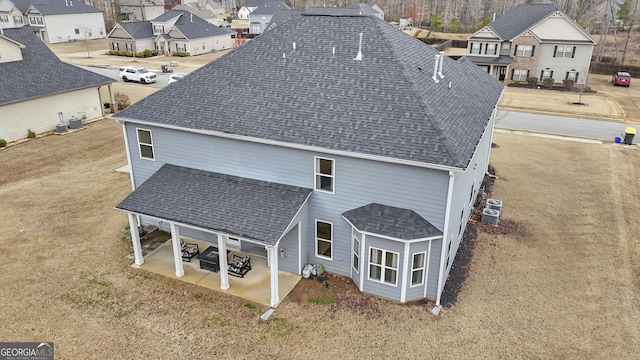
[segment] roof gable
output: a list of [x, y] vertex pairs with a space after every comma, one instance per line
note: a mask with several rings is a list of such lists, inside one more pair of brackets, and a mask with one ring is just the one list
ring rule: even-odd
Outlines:
[[151, 38], [154, 36], [151, 23], [150, 21], [139, 21], [135, 22], [125, 22], [116, 24], [113, 30], [109, 33], [108, 38], [119, 38], [117, 29], [121, 29], [125, 31], [132, 39], [142, 39]]
[[102, 11], [79, 0], [32, 0], [30, 3], [30, 8], [37, 10], [40, 14], [45, 15], [79, 14], [90, 13], [101, 13]]
[[594, 38], [589, 34], [580, 26], [571, 19], [567, 17], [564, 13], [557, 11], [552, 14], [531, 27], [531, 31], [539, 38], [543, 41], [548, 40], [557, 40], [583, 42], [595, 42]]
[[[284, 146], [303, 147], [370, 156], [415, 163], [465, 168], [486, 128], [503, 89], [502, 84], [467, 60], [455, 61], [445, 56], [443, 67], [445, 79], [436, 83], [431, 78], [437, 50], [374, 17], [308, 16], [303, 14], [292, 18], [215, 61], [191, 73], [189, 77], [157, 92], [118, 113], [118, 118], [203, 131], [222, 136], [242, 137], [255, 141], [259, 139]], [[354, 60], [358, 51], [359, 33], [363, 34], [362, 61]], [[252, 68], [252, 72], [242, 71], [237, 64]], [[240, 98], [227, 96], [231, 94], [244, 94]]]
[[201, 38], [213, 36], [228, 35], [235, 33], [235, 31], [225, 27], [220, 27], [210, 23], [207, 21], [185, 10], [175, 11], [177, 12], [181, 12], [181, 16], [177, 20], [174, 25], [167, 33], [171, 33], [175, 28], [186, 38], [191, 40]]
[[511, 40], [543, 19], [557, 11], [554, 5], [550, 4], [521, 4], [512, 9], [488, 25], [499, 37], [505, 40]]
[[19, 28], [4, 29], [4, 35], [24, 45], [22, 50], [23, 60], [7, 63], [0, 63], [0, 71], [3, 75], [0, 79], [0, 105], [23, 101], [49, 95], [104, 85], [114, 82], [114, 80], [63, 62], [34, 34], [32, 27], [27, 26]]

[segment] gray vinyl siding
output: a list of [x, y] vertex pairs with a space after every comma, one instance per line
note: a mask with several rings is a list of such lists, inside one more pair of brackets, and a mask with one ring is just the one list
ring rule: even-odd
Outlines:
[[[216, 137], [148, 126], [138, 126], [127, 122], [126, 127], [131, 156], [131, 162], [135, 187], [139, 186], [165, 163], [173, 164], [238, 176], [309, 188], [314, 188], [314, 155], [335, 160], [335, 194], [315, 191], [309, 199], [306, 226], [303, 225], [303, 242], [306, 248], [306, 262], [323, 264], [328, 271], [347, 276], [351, 274], [351, 228], [341, 215], [345, 211], [374, 202], [386, 205], [412, 209], [439, 229], [443, 230], [448, 181], [448, 172], [374, 161], [336, 156], [314, 152]], [[333, 260], [321, 259], [315, 256], [315, 219], [333, 223]], [[135, 128], [151, 130], [155, 161], [140, 158]]]
[[[370, 294], [400, 302], [401, 301], [402, 281], [402, 274], [404, 270], [404, 243], [380, 238], [370, 235], [365, 235], [366, 241], [363, 258], [364, 262], [364, 272], [363, 291]], [[369, 265], [370, 251], [371, 247], [383, 250], [396, 252], [399, 254], [398, 263], [397, 283], [395, 286], [385, 283], [369, 280]]]
[[[298, 266], [298, 224], [291, 229], [280, 241], [278, 249], [278, 266], [279, 270], [287, 271], [293, 273], [300, 273]], [[286, 253], [286, 257], [282, 257], [281, 249], [285, 249]]]
[[[409, 256], [409, 267], [407, 270], [407, 274], [406, 295], [405, 300], [408, 301], [416, 300], [424, 298], [424, 290], [427, 285], [428, 279], [428, 268], [425, 268], [424, 274], [423, 285], [411, 287], [412, 275], [412, 269], [413, 258], [414, 254], [421, 252], [425, 252], [425, 267], [427, 264], [427, 258], [429, 255], [429, 245], [430, 241], [420, 241], [422, 242], [411, 243], [409, 249], [409, 253], [406, 255]], [[429, 262], [429, 267], [431, 267], [431, 262]], [[437, 272], [437, 267], [433, 270]]]
[[[360, 233], [354, 229], [353, 228], [352, 234], [352, 238], [354, 237], [358, 239], [360, 242], [359, 263], [360, 261], [359, 268], [357, 271], [352, 267], [351, 272], [351, 278], [358, 287], [360, 286], [360, 272], [362, 268], [363, 261], [362, 244], [362, 237], [361, 233]], [[353, 266], [353, 252], [350, 256], [352, 264]]]
[[432, 240], [428, 274], [427, 277], [427, 298], [435, 301], [437, 294], [437, 290], [438, 278], [440, 267], [440, 260], [442, 245], [443, 240]]

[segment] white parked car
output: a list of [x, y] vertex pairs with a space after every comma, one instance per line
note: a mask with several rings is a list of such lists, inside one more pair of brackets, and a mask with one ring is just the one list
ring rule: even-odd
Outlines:
[[150, 71], [142, 67], [128, 66], [124, 66], [119, 69], [119, 77], [125, 82], [129, 81], [133, 81], [138, 82], [142, 84], [147, 83], [155, 83], [157, 79], [156, 73]]
[[170, 84], [182, 79], [185, 76], [181, 74], [174, 74], [170, 76], [169, 75], [168, 82]]

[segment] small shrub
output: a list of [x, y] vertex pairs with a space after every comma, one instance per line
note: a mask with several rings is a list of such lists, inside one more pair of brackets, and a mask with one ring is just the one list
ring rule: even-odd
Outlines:
[[8, 142], [4, 139], [0, 139], [0, 147], [5, 147], [7, 143]]
[[553, 78], [545, 78], [542, 85], [546, 88], [548, 89], [552, 88], [555, 82]]
[[175, 51], [171, 54], [173, 54], [173, 56], [182, 57], [186, 57], [190, 56], [190, 54], [189, 52]]
[[521, 82], [519, 80], [515, 80], [513, 84], [516, 86], [520, 86]]
[[414, 38], [417, 38], [422, 31], [422, 29], [418, 29], [413, 35]]
[[36, 137], [36, 133], [30, 129], [28, 129], [28, 136], [26, 137], [30, 138], [34, 138]]
[[119, 51], [118, 54], [120, 56], [127, 56], [128, 53], [125, 51]]
[[116, 50], [110, 50], [106, 53], [109, 55], [121, 55], [119, 54], [120, 52]]
[[114, 96], [118, 109], [121, 110], [129, 106], [130, 104], [130, 100], [129, 96], [125, 94], [120, 92], [116, 92]]
[[155, 56], [159, 55], [159, 51], [157, 50], [151, 50], [151, 56]]
[[227, 16], [226, 20], [227, 22], [228, 23], [232, 23], [233, 19], [231, 16]]
[[585, 86], [583, 90], [585, 92], [590, 92], [592, 91], [591, 87], [587, 86]]
[[569, 90], [573, 90], [575, 81], [571, 79], [564, 79], [563, 82], [565, 89]]
[[528, 85], [533, 86], [537, 85], [538, 81], [538, 78], [536, 77], [528, 77], [527, 80], [526, 79]]
[[143, 51], [144, 57], [151, 57], [153, 55], [152, 50], [148, 49], [146, 49]]

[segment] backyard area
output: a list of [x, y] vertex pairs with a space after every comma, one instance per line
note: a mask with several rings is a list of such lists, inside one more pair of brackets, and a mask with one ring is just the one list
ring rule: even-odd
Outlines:
[[49, 135], [0, 150], [0, 196], [2, 200], [0, 251], [3, 255], [3, 274], [0, 278], [0, 338], [6, 341], [54, 341], [58, 359], [106, 358], [110, 359], [151, 358], [176, 359], [205, 357], [255, 359], [327, 357], [342, 358], [478, 358], [482, 359], [553, 358], [625, 358], [640, 351], [640, 314], [638, 294], [640, 287], [639, 200], [640, 148], [611, 143], [596, 145], [499, 133], [494, 134], [491, 161], [497, 175], [492, 195], [504, 202], [504, 218], [518, 225], [511, 234], [501, 235], [479, 232], [467, 277], [453, 307], [443, 309], [437, 318], [430, 313], [433, 303], [423, 302], [401, 305], [358, 293], [346, 279], [330, 276], [322, 287], [303, 279], [294, 295], [285, 298], [268, 321], [258, 319], [266, 306], [130, 267], [126, 216], [113, 208], [132, 190], [128, 174], [114, 171], [127, 163], [120, 125], [107, 119], [88, 124], [86, 129], [63, 135]]

